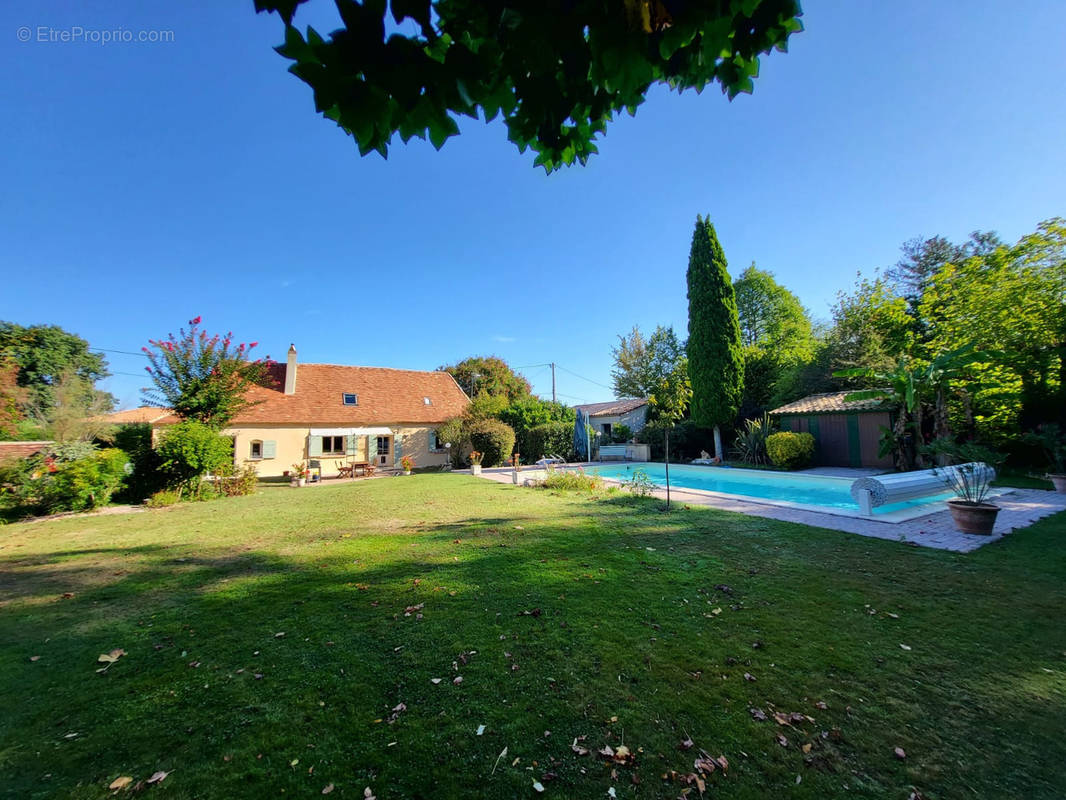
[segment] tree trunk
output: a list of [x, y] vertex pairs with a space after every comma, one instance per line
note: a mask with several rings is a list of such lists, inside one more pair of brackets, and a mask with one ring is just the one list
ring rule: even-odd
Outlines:
[[715, 456], [719, 462], [724, 461], [720, 429], [719, 425], [715, 425], [713, 430], [714, 438]]

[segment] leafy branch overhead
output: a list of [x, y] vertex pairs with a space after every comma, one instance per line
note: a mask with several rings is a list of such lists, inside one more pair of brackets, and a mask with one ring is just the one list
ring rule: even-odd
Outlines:
[[634, 114], [653, 84], [698, 91], [715, 82], [729, 98], [752, 91], [761, 53], [787, 49], [788, 36], [802, 29], [799, 0], [437, 0], [363, 0], [334, 0], [343, 26], [325, 37], [309, 26], [303, 34], [292, 23], [298, 7], [308, 0], [254, 0], [257, 11], [277, 12], [285, 23], [285, 41], [276, 51], [294, 62], [288, 70], [312, 87], [317, 110], [354, 137], [363, 156], [374, 150], [386, 156], [393, 136], [428, 138], [438, 150], [448, 138], [459, 133], [456, 117], [503, 118], [511, 142], [538, 153], [534, 163], [550, 171], [577, 161], [583, 164], [597, 150], [594, 140], [618, 111]]

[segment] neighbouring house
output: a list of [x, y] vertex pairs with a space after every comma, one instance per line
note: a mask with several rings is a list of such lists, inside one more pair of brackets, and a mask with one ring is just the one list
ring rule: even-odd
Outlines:
[[815, 438], [815, 463], [824, 466], [876, 467], [889, 469], [893, 466], [892, 455], [878, 456], [882, 427], [891, 428], [893, 421], [891, 411], [881, 399], [844, 400], [852, 392], [842, 391], [808, 396], [768, 412], [783, 431], [809, 432]]
[[605, 437], [610, 437], [614, 428], [620, 425], [627, 426], [634, 435], [645, 427], [648, 409], [648, 400], [643, 398], [635, 399], [622, 399], [606, 402], [577, 405], [574, 409], [580, 409], [587, 414], [593, 428]]
[[[298, 365], [296, 347], [289, 348], [286, 364], [271, 365], [272, 387], [258, 386], [250, 390], [249, 399], [256, 403], [239, 414], [222, 433], [233, 438], [235, 465], [253, 464], [261, 477], [276, 477], [290, 471], [295, 463], [319, 461], [323, 478], [337, 475], [341, 465], [364, 461], [386, 469], [398, 464], [401, 456], [411, 456], [418, 467], [445, 465], [449, 454], [436, 435], [437, 428], [446, 421], [462, 414], [470, 400], [448, 372], [306, 363]], [[152, 424], [157, 429], [178, 420], [170, 416]]]
[[98, 418], [115, 425], [150, 424], [158, 422], [170, 416], [170, 410], [156, 407], [143, 406], [136, 408], [110, 413]]

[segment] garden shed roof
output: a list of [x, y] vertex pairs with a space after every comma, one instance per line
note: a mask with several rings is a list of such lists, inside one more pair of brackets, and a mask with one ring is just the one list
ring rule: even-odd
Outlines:
[[859, 390], [843, 391], [810, 395], [770, 411], [769, 415], [796, 415], [842, 413], [852, 413], [868, 411], [883, 411], [888, 410], [885, 401], [880, 398], [861, 400], [845, 400], [847, 396]]

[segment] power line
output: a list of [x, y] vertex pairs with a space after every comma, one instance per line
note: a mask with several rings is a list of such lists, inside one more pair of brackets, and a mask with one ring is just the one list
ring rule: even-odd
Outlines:
[[595, 385], [609, 390], [613, 392], [614, 391], [613, 387], [608, 386], [593, 380], [589, 379], [566, 368], [560, 365], [556, 364], [557, 368], [573, 376], [586, 381]]
[[143, 352], [137, 352], [114, 349], [103, 348], [95, 347], [90, 350], [111, 353], [147, 357], [147, 354]]

